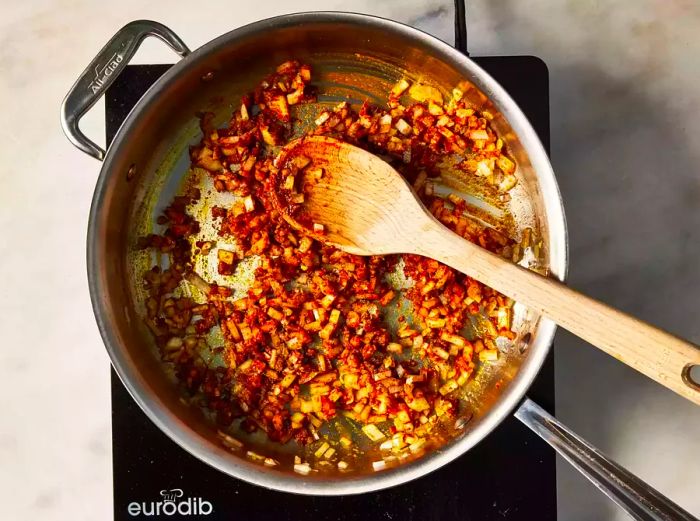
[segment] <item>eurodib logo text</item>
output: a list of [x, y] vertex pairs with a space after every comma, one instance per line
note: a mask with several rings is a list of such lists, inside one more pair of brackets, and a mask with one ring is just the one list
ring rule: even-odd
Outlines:
[[162, 499], [157, 501], [131, 502], [127, 505], [127, 511], [130, 516], [136, 517], [175, 516], [207, 516], [213, 512], [213, 507], [212, 503], [200, 497], [190, 497], [184, 498], [184, 491], [181, 489], [167, 489], [160, 492]]

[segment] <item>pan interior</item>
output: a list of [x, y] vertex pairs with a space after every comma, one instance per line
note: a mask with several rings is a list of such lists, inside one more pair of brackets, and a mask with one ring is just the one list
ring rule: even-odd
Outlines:
[[[154, 401], [141, 406], [166, 408], [172, 413], [167, 430], [187, 429], [199, 439], [198, 444], [229, 463], [216, 465], [232, 473], [293, 476], [294, 455], [305, 456], [306, 449], [291, 443], [283, 446], [266, 441], [263, 434], [248, 435], [234, 427], [225, 433], [244, 444], [233, 447], [199, 408], [183, 398], [167, 365], [161, 362], [153, 338], [144, 323], [146, 295], [142, 287], [143, 273], [154, 264], [167, 265], [167, 260], [135, 247], [139, 237], [162, 230], [156, 219], [185, 185], [195, 183], [205, 195], [198, 207], [191, 209], [203, 224], [212, 205], [230, 206], [233, 196], [214, 191], [209, 176], [190, 168], [189, 148], [201, 139], [197, 114], [203, 111], [214, 112], [217, 125], [224, 125], [245, 94], [280, 63], [291, 58], [311, 65], [319, 102], [299, 107], [295, 132], [300, 135], [313, 124], [314, 115], [324, 106], [333, 106], [339, 102], [385, 104], [389, 90], [401, 77], [439, 89], [447, 100], [452, 89], [459, 84], [477, 107], [495, 115], [492, 124], [517, 162], [518, 185], [510, 192], [511, 201], [503, 201], [454, 169], [445, 168], [435, 188], [441, 194], [455, 193], [470, 202], [472, 216], [520, 241], [526, 228], [542, 243], [536, 256], [531, 247], [520, 262], [545, 272], [548, 267], [550, 234], [536, 175], [526, 153], [505, 118], [463, 71], [431, 54], [425, 42], [417, 42], [400, 33], [351, 24], [347, 28], [331, 22], [307, 25], [303, 31], [294, 25], [239, 35], [236, 45], [216, 40], [207, 51], [191, 56], [192, 63], [147, 103], [139, 120], [130, 122], [129, 137], [118, 143], [119, 158], [109, 163], [116, 172], [105, 184], [103, 206], [119, 216], [98, 223], [100, 252], [109, 258], [100, 275], [107, 290], [102, 297], [119, 329], [118, 339], [127, 352], [122, 359], [111, 353], [122, 378], [127, 374], [138, 383], [133, 385], [155, 396]], [[537, 339], [539, 317], [516, 303], [513, 326], [517, 339], [499, 344], [501, 355], [497, 362], [481, 365], [462, 396], [462, 416], [452, 429], [445, 429], [432, 451], [439, 453], [476, 430], [509, 386], [532, 351], [527, 347]], [[375, 449], [363, 450], [351, 472], [324, 471], [322, 477], [306, 476], [305, 480], [354, 481], [375, 474], [371, 462], [382, 458]], [[250, 270], [239, 270], [234, 278], [218, 275], [215, 262], [199, 257], [196, 270], [207, 282], [219, 282], [243, 292], [250, 281]], [[394, 466], [409, 467], [436, 455], [430, 452], [413, 456]], [[271, 457], [282, 463], [275, 469], [264, 468], [263, 457]], [[221, 240], [212, 228], [203, 226], [202, 238]], [[274, 477], [256, 480], [269, 485]], [[196, 288], [184, 288], [196, 295]], [[135, 176], [124, 175], [131, 169]]]

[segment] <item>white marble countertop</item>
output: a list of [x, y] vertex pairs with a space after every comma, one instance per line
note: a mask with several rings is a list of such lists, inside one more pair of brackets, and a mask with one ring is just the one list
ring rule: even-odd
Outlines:
[[[0, 25], [0, 101], [4, 122], [0, 144], [0, 223], [3, 230], [0, 272], [6, 282], [0, 296], [0, 518], [16, 520], [87, 520], [112, 518], [108, 359], [95, 326], [86, 283], [84, 246], [88, 211], [99, 164], [73, 148], [60, 132], [59, 104], [73, 81], [115, 30], [132, 19], [151, 18], [172, 27], [192, 49], [244, 23], [283, 13], [307, 10], [351, 10], [391, 17], [452, 41], [452, 3], [448, 0], [348, 0], [174, 2], [125, 0], [109, 3], [74, 0], [28, 0], [4, 5]], [[566, 1], [472, 0], [468, 2], [469, 47], [473, 55], [534, 54], [548, 62], [551, 78], [552, 158], [565, 201], [571, 236], [571, 285], [700, 344], [698, 313], [700, 230], [700, 4], [696, 0]], [[700, 435], [700, 410], [567, 334], [559, 333], [556, 345], [557, 413], [575, 430], [692, 513], [700, 516]], [[563, 462], [559, 467], [559, 516], [561, 520], [625, 519], [623, 514]], [[170, 52], [151, 40], [139, 52], [136, 63], [174, 61]], [[83, 122], [84, 133], [104, 143], [103, 108], [99, 104]]]

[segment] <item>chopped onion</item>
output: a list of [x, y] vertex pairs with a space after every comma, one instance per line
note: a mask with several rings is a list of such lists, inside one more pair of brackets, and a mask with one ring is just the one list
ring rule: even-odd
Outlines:
[[373, 424], [367, 424], [362, 427], [362, 430], [368, 438], [373, 441], [378, 441], [385, 438], [385, 435]]
[[404, 119], [400, 118], [396, 123], [395, 125], [397, 129], [401, 134], [406, 135], [410, 134], [412, 129], [412, 128]]
[[243, 203], [244, 201], [244, 206], [247, 212], [251, 212], [255, 209], [255, 204], [251, 196], [250, 195], [245, 197], [244, 196]]
[[316, 458], [320, 458], [321, 456], [325, 454], [326, 450], [329, 449], [330, 445], [328, 443], [324, 441], [315, 452], [314, 455]]
[[403, 78], [392, 88], [391, 93], [392, 95], [397, 97], [404, 93], [404, 92], [409, 88], [410, 84], [405, 78]]
[[385, 460], [381, 460], [372, 462], [373, 469], [376, 471], [380, 470], [385, 469], [387, 465]]
[[486, 130], [472, 130], [469, 134], [469, 138], [475, 141], [478, 140], [488, 140], [489, 136]]
[[479, 352], [479, 357], [480, 361], [485, 362], [494, 361], [498, 359], [498, 349], [485, 349]]
[[294, 175], [290, 175], [288, 176], [287, 176], [284, 183], [283, 188], [290, 191], [294, 189], [295, 181], [295, 177]]
[[295, 464], [294, 467], [294, 471], [300, 474], [304, 475], [308, 475], [311, 471], [312, 470], [309, 464], [308, 463], [304, 463], [302, 464]]

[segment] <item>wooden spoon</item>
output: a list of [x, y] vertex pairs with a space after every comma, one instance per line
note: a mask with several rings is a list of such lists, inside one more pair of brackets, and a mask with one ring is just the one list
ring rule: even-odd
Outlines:
[[[410, 185], [388, 164], [374, 155], [354, 146], [323, 136], [310, 136], [296, 141], [285, 147], [275, 163], [280, 167], [296, 158], [311, 158], [314, 168], [323, 168], [323, 175], [305, 194], [303, 205], [304, 224], [283, 209], [282, 214], [293, 227], [347, 252], [359, 255], [377, 255], [401, 253], [411, 253], [433, 258], [483, 283], [552, 320], [569, 331], [691, 401], [700, 404], [700, 385], [691, 379], [690, 370], [695, 365], [700, 365], [700, 349], [690, 343], [571, 289], [557, 281], [520, 267], [462, 238], [445, 227], [433, 217], [416, 197]], [[283, 207], [278, 185], [273, 192], [278, 204]], [[323, 232], [315, 231], [309, 223], [316, 223], [324, 228]]]

